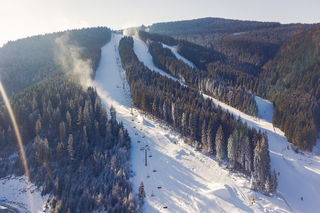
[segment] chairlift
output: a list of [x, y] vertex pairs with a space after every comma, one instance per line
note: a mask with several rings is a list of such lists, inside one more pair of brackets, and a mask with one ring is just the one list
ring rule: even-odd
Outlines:
[[137, 142], [138, 143], [140, 143], [139, 139]]
[[153, 191], [152, 190], [151, 197], [154, 197], [155, 195]]
[[155, 166], [153, 169], [153, 172], [156, 172], [157, 171]]
[[145, 135], [143, 135], [142, 138], [145, 138]]
[[166, 204], [163, 208], [166, 209], [168, 208]]
[[148, 172], [147, 173], [147, 178], [151, 177], [150, 176]]
[[141, 144], [140, 150], [143, 151], [144, 149], [144, 148]]
[[162, 187], [160, 183], [159, 184], [157, 187], [159, 189], [163, 188]]
[[136, 126], [133, 126], [133, 128], [136, 128]]
[[152, 154], [150, 150], [149, 155], [149, 157], [152, 157]]

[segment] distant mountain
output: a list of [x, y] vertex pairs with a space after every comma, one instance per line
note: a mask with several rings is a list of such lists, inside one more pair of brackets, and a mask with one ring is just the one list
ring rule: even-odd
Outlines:
[[234, 33], [260, 29], [265, 28], [273, 28], [281, 26], [281, 24], [277, 22], [268, 22], [246, 21], [237, 20], [218, 18], [213, 18], [207, 17], [209, 18], [203, 18], [191, 20], [179, 21], [159, 23], [155, 23], [149, 27], [150, 32], [154, 32], [163, 34], [174, 35], [179, 35], [209, 33]]

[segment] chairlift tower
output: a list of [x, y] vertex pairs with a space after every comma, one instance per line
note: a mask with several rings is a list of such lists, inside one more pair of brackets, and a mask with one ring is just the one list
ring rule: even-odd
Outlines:
[[147, 161], [148, 155], [147, 151], [148, 153], [148, 149], [149, 151], [150, 149], [148, 145], [144, 145], [146, 146], [140, 148], [141, 151], [145, 151], [145, 166], [147, 166]]

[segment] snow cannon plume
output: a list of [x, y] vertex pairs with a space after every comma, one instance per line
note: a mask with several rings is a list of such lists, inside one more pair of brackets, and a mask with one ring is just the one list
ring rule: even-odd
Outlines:
[[58, 37], [55, 41], [57, 45], [57, 48], [55, 52], [55, 58], [58, 63], [62, 66], [62, 68], [67, 75], [69, 77], [73, 80], [79, 83], [85, 91], [88, 86], [92, 85], [92, 79], [93, 71], [91, 65], [91, 60], [87, 60], [85, 61], [80, 58], [80, 54], [82, 50], [82, 48], [74, 46], [70, 44], [68, 44], [69, 37], [69, 33], [68, 32], [61, 35], [63, 36]]

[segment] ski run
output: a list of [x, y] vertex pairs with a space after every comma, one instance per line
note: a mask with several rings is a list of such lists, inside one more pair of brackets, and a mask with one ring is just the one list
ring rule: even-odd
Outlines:
[[[109, 110], [112, 104], [117, 110], [117, 121], [122, 121], [129, 133], [132, 141], [131, 154], [131, 179], [133, 186], [133, 194], [137, 195], [140, 182], [143, 178], [146, 195], [142, 208], [142, 212], [186, 212], [190, 213], [197, 212], [201, 213], [220, 212], [320, 212], [320, 159], [318, 153], [296, 154], [280, 129], [274, 128], [271, 122], [273, 113], [272, 103], [257, 97], [255, 98], [259, 107], [259, 117], [257, 118], [247, 115], [215, 99], [211, 98], [216, 105], [220, 105], [223, 110], [227, 110], [236, 117], [240, 116], [243, 122], [247, 122], [248, 126], [268, 132], [269, 146], [271, 161], [271, 169], [275, 168], [278, 175], [278, 187], [277, 194], [271, 198], [259, 192], [251, 191], [249, 179], [242, 174], [230, 172], [223, 166], [219, 166], [214, 156], [207, 156], [184, 143], [181, 137], [170, 128], [133, 108], [130, 90], [121, 62], [118, 50], [119, 42], [122, 36], [118, 34], [112, 34], [111, 41], [102, 48], [102, 54], [100, 63], [93, 85]], [[48, 196], [40, 197], [41, 191], [35, 189], [30, 196], [24, 176], [16, 178], [0, 180], [0, 203], [8, 203], [17, 208], [22, 212], [31, 212], [29, 201], [32, 195], [34, 212], [41, 212]], [[147, 45], [139, 39], [134, 37], [134, 50], [140, 61], [153, 70], [176, 80], [175, 78], [154, 66]], [[171, 49], [174, 54], [190, 66], [195, 66], [178, 54], [176, 47], [167, 46], [163, 44], [164, 47]], [[253, 197], [255, 202], [251, 203]]]

